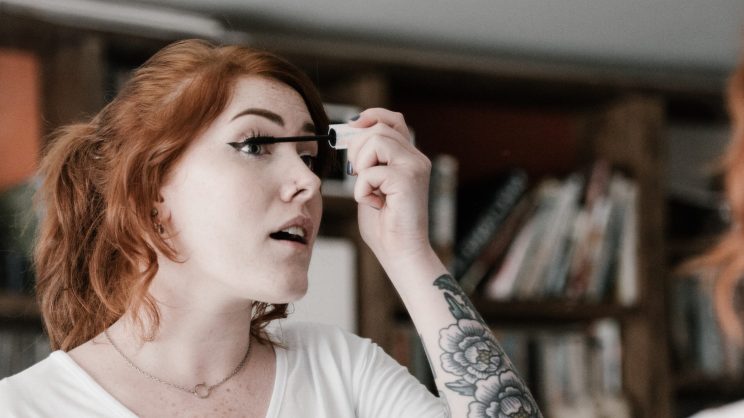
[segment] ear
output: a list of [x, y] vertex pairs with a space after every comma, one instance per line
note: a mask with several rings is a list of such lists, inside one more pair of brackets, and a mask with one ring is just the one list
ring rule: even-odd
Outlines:
[[171, 214], [167, 204], [161, 194], [158, 195], [157, 201], [153, 202], [151, 213], [154, 222], [162, 223], [167, 222], [170, 218]]

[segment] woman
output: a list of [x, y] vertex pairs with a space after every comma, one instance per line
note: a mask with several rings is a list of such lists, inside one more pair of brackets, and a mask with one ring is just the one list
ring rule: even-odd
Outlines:
[[[269, 330], [267, 324], [286, 315], [286, 305], [304, 295], [311, 252], [321, 218], [320, 172], [327, 159], [327, 145], [312, 136], [326, 133], [329, 125], [317, 92], [298, 69], [270, 54], [241, 47], [216, 47], [201, 41], [182, 41], [164, 48], [138, 70], [116, 98], [88, 123], [70, 126], [59, 133], [42, 161], [40, 200], [45, 214], [35, 255], [40, 303], [54, 353], [22, 373], [0, 381], [0, 403], [4, 416], [147, 416], [336, 417], [541, 416], [534, 401], [487, 327], [434, 253], [427, 239], [427, 191], [430, 162], [412, 146], [403, 116], [383, 109], [368, 109], [349, 123], [365, 132], [348, 146], [349, 172], [358, 176], [354, 190], [361, 233], [399, 292], [430, 355], [441, 397], [437, 399], [373, 343], [328, 326], [304, 324]], [[298, 142], [287, 142], [297, 136], [310, 137]]]
[[[736, 289], [740, 284], [744, 270], [744, 258], [741, 253], [744, 249], [744, 231], [741, 227], [744, 222], [744, 61], [740, 61], [739, 65], [730, 78], [727, 91], [728, 97], [729, 112], [732, 121], [733, 135], [724, 159], [725, 184], [726, 196], [730, 211], [731, 227], [716, 246], [707, 253], [685, 266], [685, 270], [698, 270], [702, 269], [713, 270], [717, 272], [714, 291], [716, 309], [720, 321], [726, 333], [740, 344], [744, 346], [744, 330], [741, 319], [737, 313]], [[723, 418], [744, 416], [744, 400], [714, 410], [704, 411], [694, 416], [694, 418]]]

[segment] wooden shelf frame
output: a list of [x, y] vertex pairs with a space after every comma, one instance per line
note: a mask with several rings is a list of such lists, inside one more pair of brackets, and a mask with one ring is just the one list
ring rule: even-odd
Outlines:
[[39, 307], [33, 295], [10, 293], [4, 292], [6, 293], [0, 293], [0, 319], [8, 321], [11, 320], [21, 320], [25, 321], [32, 320], [41, 320], [41, 315]]

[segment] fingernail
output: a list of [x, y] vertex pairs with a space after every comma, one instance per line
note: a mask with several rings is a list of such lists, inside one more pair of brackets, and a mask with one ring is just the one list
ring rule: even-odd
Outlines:
[[356, 115], [351, 118], [350, 117], [350, 121], [355, 121], [359, 119], [360, 117], [360, 115], [358, 114]]
[[351, 175], [353, 174], [353, 170], [352, 165], [350, 161], [347, 161], [346, 167], [346, 171], [347, 175]]

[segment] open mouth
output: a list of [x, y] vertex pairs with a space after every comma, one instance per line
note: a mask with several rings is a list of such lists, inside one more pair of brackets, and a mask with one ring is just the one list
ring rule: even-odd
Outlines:
[[307, 241], [305, 237], [305, 231], [301, 227], [295, 226], [294, 227], [290, 227], [281, 231], [275, 232], [270, 234], [270, 238], [278, 240], [287, 240], [297, 242], [303, 244], [307, 244]]

